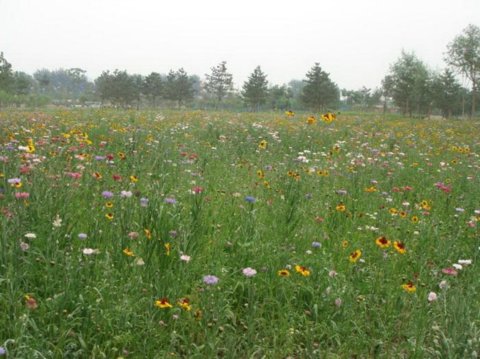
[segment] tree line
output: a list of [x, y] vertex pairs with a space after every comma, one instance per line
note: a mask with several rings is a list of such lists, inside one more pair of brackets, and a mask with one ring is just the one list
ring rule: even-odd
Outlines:
[[[213, 67], [203, 80], [197, 75], [190, 75], [182, 68], [164, 74], [153, 72], [146, 76], [119, 70], [105, 71], [93, 81], [89, 81], [84, 70], [78, 68], [51, 70], [43, 69], [36, 71], [33, 76], [14, 69], [0, 52], [0, 106], [42, 106], [50, 101], [56, 104], [100, 104], [126, 108], [131, 107], [144, 107], [173, 106], [179, 108], [186, 106], [199, 108], [264, 110], [269, 109], [288, 109], [322, 111], [333, 109], [381, 110], [385, 111], [394, 109], [408, 116], [421, 115], [425, 117], [435, 112], [447, 117], [476, 113], [477, 92], [480, 75], [480, 27], [469, 25], [447, 45], [445, 58], [446, 68], [440, 73], [433, 71], [413, 53], [403, 51], [397, 60], [390, 66], [390, 70], [376, 89], [363, 88], [356, 90], [340, 89], [319, 63], [315, 63], [302, 80], [292, 80], [286, 85], [270, 85], [266, 75], [258, 65], [238, 91], [234, 89], [233, 76], [228, 70], [226, 60]], [[472, 84], [468, 90], [458, 82], [458, 75], [462, 75]]]

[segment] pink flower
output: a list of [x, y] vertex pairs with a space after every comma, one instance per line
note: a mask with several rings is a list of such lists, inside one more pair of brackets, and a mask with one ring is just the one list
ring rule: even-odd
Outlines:
[[456, 276], [458, 275], [458, 273], [456, 269], [452, 267], [450, 267], [442, 269], [442, 273], [443, 273], [447, 275]]
[[203, 192], [204, 191], [203, 187], [199, 186], [194, 186], [196, 187], [193, 187], [191, 192], [193, 193], [191, 194], [199, 194]]
[[139, 234], [138, 232], [130, 232], [129, 231], [128, 236], [130, 239], [134, 239], [138, 238]]
[[180, 260], [181, 260], [188, 263], [191, 259], [191, 257], [187, 255], [183, 254], [180, 256]]
[[17, 199], [28, 199], [30, 195], [28, 192], [19, 192], [15, 193], [16, 200]]
[[429, 293], [427, 298], [429, 302], [432, 302], [437, 300], [438, 298], [437, 299], [437, 294], [435, 292], [431, 292]]
[[254, 269], [250, 267], [249, 267], [242, 269], [242, 273], [247, 277], [252, 277], [256, 275], [257, 273], [258, 272]]
[[67, 175], [68, 176], [72, 178], [72, 179], [76, 179], [76, 180], [81, 178], [82, 174], [83, 173], [77, 172], [68, 172]]

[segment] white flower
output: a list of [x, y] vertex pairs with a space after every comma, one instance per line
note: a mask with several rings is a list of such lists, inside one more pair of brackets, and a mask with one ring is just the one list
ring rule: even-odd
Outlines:
[[28, 233], [23, 236], [26, 238], [31, 239], [35, 239], [37, 238], [36, 234], [32, 233]]
[[123, 198], [128, 198], [132, 197], [133, 193], [131, 191], [127, 191], [123, 190], [120, 192], [120, 196]]
[[85, 255], [89, 255], [98, 254], [99, 252], [99, 250], [97, 249], [88, 248], [84, 248], [82, 251], [83, 254]]
[[52, 225], [53, 225], [54, 228], [58, 228], [61, 227], [62, 223], [62, 220], [58, 214], [57, 214], [54, 220]]
[[436, 293], [435, 292], [431, 292], [429, 293], [427, 298], [429, 302], [432, 302], [437, 300], [438, 298]]
[[180, 256], [180, 260], [181, 260], [188, 263], [191, 259], [191, 257], [187, 255], [183, 254]]
[[457, 261], [459, 262], [458, 263], [461, 265], [466, 266], [472, 264], [472, 260], [470, 259], [467, 260], [461, 259]]
[[464, 269], [462, 268], [464, 267], [460, 264], [459, 264], [456, 263], [452, 265], [455, 269], [460, 270]]

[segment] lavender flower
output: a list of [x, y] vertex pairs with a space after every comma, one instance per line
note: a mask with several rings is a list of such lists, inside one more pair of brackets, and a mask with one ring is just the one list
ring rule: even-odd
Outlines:
[[245, 197], [245, 201], [247, 201], [249, 203], [255, 203], [256, 201], [256, 199], [252, 196], [247, 196]]
[[219, 279], [219, 278], [213, 275], [207, 275], [203, 277], [203, 282], [208, 285], [216, 285], [218, 283]]
[[164, 202], [168, 204], [176, 204], [177, 202], [175, 198], [171, 197], [166, 197], [168, 198], [165, 198]]
[[115, 195], [110, 191], [103, 191], [102, 194], [103, 198], [108, 199], [112, 198]]

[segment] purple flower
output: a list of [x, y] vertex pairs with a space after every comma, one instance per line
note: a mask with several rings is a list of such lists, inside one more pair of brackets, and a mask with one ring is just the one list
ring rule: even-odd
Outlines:
[[256, 201], [256, 199], [252, 196], [247, 196], [245, 197], [245, 201], [247, 201], [249, 203], [255, 203]]
[[88, 237], [87, 234], [83, 233], [79, 233], [78, 235], [78, 239], [83, 240], [84, 240]]
[[0, 356], [4, 356], [6, 354], [6, 350], [5, 348], [0, 346]]
[[321, 243], [316, 241], [312, 242], [312, 247], [315, 248], [319, 248], [321, 247]]
[[106, 156], [102, 156], [99, 155], [95, 156], [95, 160], [100, 161], [102, 161], [106, 159]]
[[105, 199], [109, 199], [113, 197], [115, 195], [110, 191], [104, 191], [103, 190], [102, 195]]
[[175, 198], [171, 197], [166, 197], [168, 198], [165, 198], [164, 202], [168, 204], [176, 204], [177, 202]]
[[203, 282], [208, 285], [214, 285], [218, 283], [219, 279], [219, 278], [213, 275], [207, 275], [203, 277]]
[[140, 200], [140, 206], [143, 207], [147, 207], [149, 202], [148, 198], [146, 198], [142, 197]]

